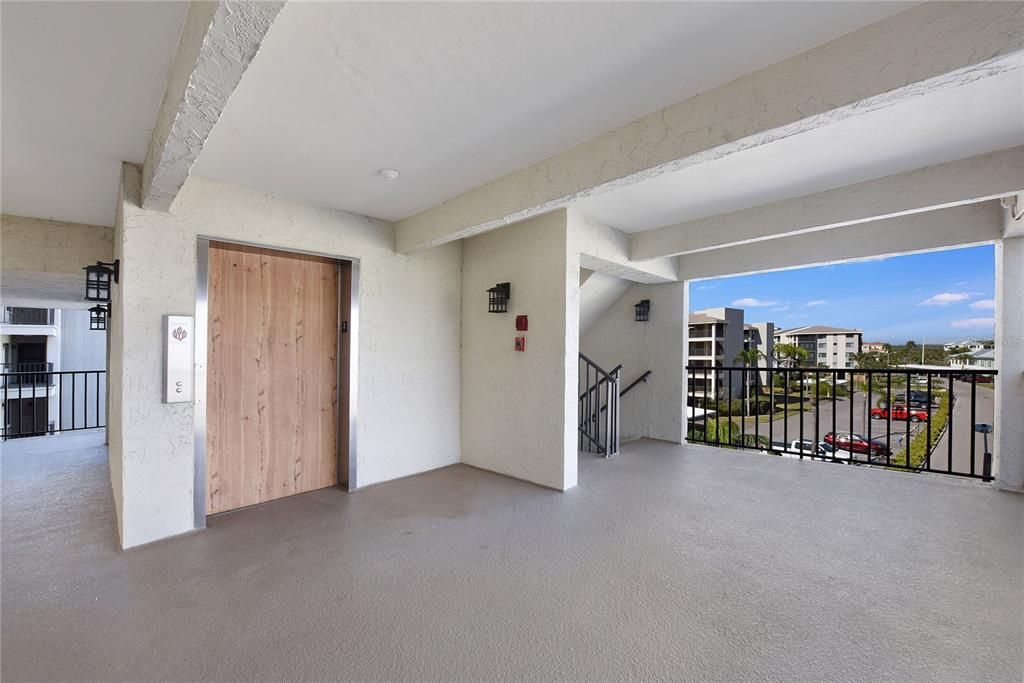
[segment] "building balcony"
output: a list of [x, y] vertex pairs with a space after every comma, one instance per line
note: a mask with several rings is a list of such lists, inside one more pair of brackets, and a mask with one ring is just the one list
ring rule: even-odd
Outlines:
[[26, 308], [5, 306], [0, 308], [0, 335], [11, 336], [56, 336], [58, 332], [58, 314], [54, 309]]
[[[0, 387], [7, 388], [8, 398], [17, 398], [21, 397], [18, 393], [19, 389], [23, 390], [25, 399], [31, 397], [30, 389], [46, 389], [55, 385], [57, 376], [53, 371], [53, 362], [22, 362], [20, 363], [0, 363]], [[36, 397], [46, 395], [45, 391], [41, 394], [36, 394]]]

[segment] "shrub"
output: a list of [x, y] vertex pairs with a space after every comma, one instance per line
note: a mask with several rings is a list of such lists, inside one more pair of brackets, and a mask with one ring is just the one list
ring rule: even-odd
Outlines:
[[740, 430], [737, 424], [726, 419], [712, 419], [707, 419], [706, 426], [703, 419], [695, 422], [692, 428], [687, 434], [687, 439], [718, 444], [719, 442], [723, 445], [730, 444], [740, 437]]
[[[708, 419], [707, 424], [707, 436], [706, 441], [710, 444], [723, 447], [744, 446], [750, 448], [768, 448], [770, 444], [766, 436], [756, 436], [752, 434], [744, 434], [739, 425], [726, 419]], [[699, 419], [687, 434], [687, 439], [700, 442], [705, 441], [704, 424]]]
[[931, 441], [928, 440], [928, 428], [924, 429], [911, 440], [910, 447], [910, 459], [909, 466], [915, 468], [922, 466], [928, 455], [935, 446], [947, 427], [949, 414], [949, 395], [945, 393], [941, 396], [938, 408], [931, 412]]

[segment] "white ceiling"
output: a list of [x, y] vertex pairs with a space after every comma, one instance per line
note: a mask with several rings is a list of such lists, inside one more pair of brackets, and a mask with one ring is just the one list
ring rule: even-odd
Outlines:
[[142, 162], [188, 6], [180, 2], [7, 2], [0, 3], [2, 34], [2, 212], [11, 214], [103, 225], [113, 225], [121, 161]]
[[[209, 139], [193, 170], [196, 174], [245, 185], [320, 204], [391, 220], [402, 218], [582, 142], [636, 118], [905, 9], [906, 3], [313, 3], [288, 2]], [[381, 167], [401, 170], [400, 179], [388, 182], [373, 175]]]
[[759, 205], [1024, 144], [1024, 81], [1019, 70], [921, 97], [866, 115], [850, 118], [828, 126], [581, 200], [574, 205], [588, 216], [630, 233]]

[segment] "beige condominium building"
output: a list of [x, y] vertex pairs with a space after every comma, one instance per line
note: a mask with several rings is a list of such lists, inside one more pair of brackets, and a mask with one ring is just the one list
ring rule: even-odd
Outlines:
[[[762, 354], [756, 365], [763, 368], [770, 366], [774, 343], [773, 339], [774, 327], [772, 323], [745, 323], [743, 309], [724, 307], [695, 312], [689, 315], [688, 366], [699, 368], [741, 367], [740, 352], [757, 348]], [[733, 371], [731, 378], [728, 371], [717, 373], [697, 369], [689, 371], [689, 389], [697, 396], [708, 396], [717, 399], [728, 393], [727, 387], [731, 385], [733, 397], [741, 396], [744, 373]], [[753, 381], [752, 373], [748, 373], [748, 381]], [[761, 381], [767, 381], [762, 371]]]
[[810, 366], [826, 366], [832, 368], [851, 368], [856, 367], [854, 356], [861, 352], [863, 334], [863, 330], [816, 325], [811, 325], [776, 331], [774, 335], [776, 344], [793, 344], [805, 349], [808, 353], [806, 364]]

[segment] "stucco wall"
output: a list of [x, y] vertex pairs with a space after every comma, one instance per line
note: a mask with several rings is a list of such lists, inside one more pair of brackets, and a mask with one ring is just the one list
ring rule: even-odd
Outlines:
[[197, 235], [245, 241], [273, 247], [300, 249], [359, 259], [361, 267], [357, 429], [358, 455], [356, 486], [362, 486], [459, 462], [459, 394], [460, 390], [459, 317], [461, 245], [401, 256], [393, 251], [393, 229], [389, 224], [334, 210], [320, 208], [257, 191], [197, 177], [189, 179], [175, 203], [173, 216], [139, 208], [140, 171], [137, 166], [125, 165], [116, 247], [122, 260], [122, 284], [115, 288], [113, 325], [111, 331], [112, 431], [110, 443], [112, 477], [120, 476], [123, 495], [120, 512], [122, 545], [128, 547], [187, 531], [193, 527], [193, 405], [161, 403], [162, 363], [161, 324], [163, 314], [194, 314]]
[[[463, 242], [462, 338], [462, 458], [465, 463], [561, 490], [576, 485], [576, 458], [575, 392], [578, 333], [579, 278], [578, 256], [567, 251], [566, 211], [558, 211]], [[500, 282], [511, 282], [509, 311], [503, 314], [487, 313], [487, 289]], [[515, 318], [519, 314], [529, 315], [526, 352], [514, 352]]]
[[996, 244], [996, 283], [997, 311], [995, 334], [996, 367], [999, 374], [996, 381], [994, 462], [999, 487], [1015, 490], [1024, 490], [1024, 237], [1015, 237]]
[[0, 290], [5, 304], [33, 307], [59, 308], [73, 306], [88, 307], [82, 300], [84, 292], [83, 266], [102, 260], [108, 262], [112, 260], [114, 231], [109, 227], [43, 220], [5, 214], [0, 217]]
[[[608, 309], [624, 295], [634, 283], [605, 273], [581, 269], [580, 300], [580, 332], [581, 338], [607, 313]], [[584, 280], [583, 273], [588, 274]]]
[[[607, 370], [622, 364], [622, 389], [647, 370], [653, 371], [646, 384], [640, 384], [622, 398], [620, 428], [623, 441], [647, 437], [680, 443], [683, 438], [684, 385], [683, 346], [685, 311], [685, 283], [658, 285], [635, 284], [580, 336], [580, 351]], [[644, 299], [651, 300], [650, 319], [647, 323], [635, 321], [634, 305]]]

